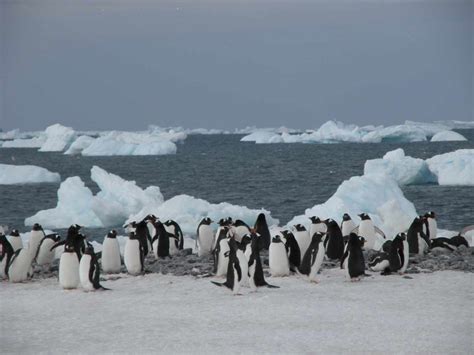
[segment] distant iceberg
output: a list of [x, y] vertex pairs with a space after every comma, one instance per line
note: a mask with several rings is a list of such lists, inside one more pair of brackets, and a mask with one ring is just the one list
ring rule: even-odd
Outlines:
[[42, 135], [39, 135], [39, 136], [31, 138], [16, 138], [12, 140], [8, 140], [3, 142], [3, 143], [0, 142], [2, 148], [39, 148], [44, 144], [46, 140], [46, 136]]
[[46, 128], [45, 132], [46, 136], [46, 140], [45, 141], [39, 150], [41, 152], [61, 152], [68, 148], [71, 143], [75, 140], [76, 136], [76, 132], [72, 128], [63, 126], [59, 124], [55, 124]]
[[82, 135], [77, 138], [64, 153], [64, 154], [68, 155], [72, 155], [81, 154], [84, 149], [88, 147], [94, 142], [96, 138], [91, 137], [87, 135]]
[[60, 183], [60, 176], [58, 173], [52, 172], [44, 168], [36, 166], [30, 165], [16, 165], [0, 164], [0, 185], [21, 184], [46, 183]]
[[461, 149], [453, 152], [438, 155], [426, 160], [429, 168], [437, 177], [438, 183], [441, 185], [474, 185], [474, 149]]
[[432, 142], [453, 141], [467, 141], [467, 139], [462, 135], [456, 132], [452, 131], [443, 131], [439, 132], [434, 135], [433, 136], [430, 141]]

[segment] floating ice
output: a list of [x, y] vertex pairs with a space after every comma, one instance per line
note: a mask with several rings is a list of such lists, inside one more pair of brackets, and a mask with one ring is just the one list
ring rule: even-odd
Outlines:
[[60, 182], [60, 176], [58, 173], [52, 172], [44, 168], [36, 166], [30, 165], [16, 165], [0, 164], [0, 184], [4, 185], [15, 184], [47, 183], [56, 183]]
[[44, 144], [46, 140], [46, 136], [44, 135], [39, 135], [41, 136], [30, 138], [20, 138], [8, 141], [4, 141], [1, 145], [2, 148], [39, 148]]
[[64, 150], [68, 148], [71, 143], [73, 142], [76, 137], [76, 133], [72, 128], [63, 126], [59, 124], [55, 124], [46, 128], [45, 132], [46, 136], [46, 140], [39, 150], [39, 151], [44, 152], [59, 152]]
[[85, 135], [81, 136], [79, 136], [70, 146], [68, 149], [64, 154], [70, 155], [79, 154], [86, 148], [88, 147], [94, 142], [95, 138]]
[[438, 155], [426, 160], [429, 168], [436, 176], [440, 185], [474, 185], [474, 149], [462, 149], [452, 152]]
[[462, 135], [456, 132], [452, 131], [442, 131], [437, 133], [431, 138], [431, 142], [450, 141], [467, 141], [467, 139]]

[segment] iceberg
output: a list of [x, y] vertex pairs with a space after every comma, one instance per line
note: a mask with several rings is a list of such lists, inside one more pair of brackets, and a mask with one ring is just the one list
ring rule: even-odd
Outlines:
[[16, 165], [0, 164], [0, 185], [21, 184], [44, 183], [60, 183], [60, 174], [48, 170], [44, 168], [32, 165]]
[[69, 147], [76, 137], [76, 133], [72, 128], [63, 126], [59, 124], [55, 124], [46, 128], [45, 132], [46, 136], [46, 140], [45, 141], [39, 150], [41, 152], [59, 152], [63, 151]]
[[452, 152], [438, 155], [426, 160], [426, 162], [431, 172], [437, 176], [438, 184], [443, 185], [474, 185], [474, 149], [462, 149]]
[[415, 126], [403, 125], [396, 125], [377, 129], [364, 135], [361, 142], [368, 143], [393, 142], [418, 142], [427, 140], [426, 132], [421, 128]]
[[1, 145], [2, 148], [39, 148], [44, 144], [46, 140], [46, 136], [42, 135], [39, 135], [41, 136], [30, 138], [17, 138], [12, 140], [6, 141], [4, 141]]
[[419, 184], [428, 183], [436, 183], [437, 181], [436, 176], [433, 175], [429, 169], [427, 163], [422, 159], [405, 156], [404, 150], [400, 148], [386, 153], [382, 159], [377, 159], [367, 160], [364, 166], [364, 174], [385, 174], [396, 180], [399, 185]]
[[242, 137], [240, 141], [245, 142], [254, 142], [257, 144], [278, 143], [282, 143], [283, 141], [280, 135], [276, 134], [273, 132], [261, 130], [259, 130]]
[[442, 131], [437, 133], [432, 137], [430, 141], [432, 142], [449, 141], [467, 141], [467, 139], [462, 135], [456, 132], [447, 130], [446, 131]]
[[81, 136], [79, 136], [70, 146], [66, 152], [64, 154], [68, 155], [72, 155], [81, 154], [82, 151], [93, 143], [96, 138], [95, 138], [85, 135]]

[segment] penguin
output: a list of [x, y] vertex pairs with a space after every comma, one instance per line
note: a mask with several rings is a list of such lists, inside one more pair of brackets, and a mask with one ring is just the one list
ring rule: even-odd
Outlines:
[[121, 259], [119, 243], [118, 243], [116, 230], [111, 230], [104, 238], [102, 248], [101, 260], [102, 268], [103, 273], [119, 273], [121, 269]]
[[127, 240], [125, 244], [124, 253], [124, 263], [128, 273], [135, 276], [144, 273], [144, 255], [143, 244], [140, 239], [134, 232], [130, 232]]
[[174, 235], [167, 232], [163, 224], [159, 220], [154, 223], [156, 233], [152, 240], [153, 250], [156, 259], [164, 258], [166, 257], [170, 257], [170, 243], [173, 243], [176, 247], [175, 241], [177, 241]]
[[96, 255], [94, 252], [94, 248], [89, 244], [85, 249], [84, 253], [81, 258], [79, 265], [79, 276], [81, 285], [83, 289], [87, 291], [100, 290], [110, 290], [100, 285], [100, 269], [98, 260]]
[[211, 228], [212, 220], [208, 217], [202, 219], [198, 226], [197, 231], [196, 245], [197, 247], [199, 257], [210, 255], [212, 252], [212, 250], [214, 235], [212, 227]]
[[388, 240], [384, 242], [382, 246], [382, 251], [386, 252], [387, 254], [389, 253], [391, 248], [392, 240]]
[[300, 274], [309, 275], [309, 281], [317, 283], [319, 282], [316, 277], [320, 269], [324, 259], [325, 251], [324, 242], [323, 244], [325, 234], [320, 232], [316, 232], [313, 236], [310, 244], [304, 256], [299, 269]]
[[271, 239], [271, 238], [268, 226], [266, 220], [265, 214], [261, 213], [260, 213], [257, 218], [254, 227], [255, 230], [260, 236], [259, 244], [260, 250], [264, 250], [262, 249], [268, 250], [270, 245]]
[[301, 252], [298, 244], [295, 237], [291, 231], [285, 230], [281, 232], [285, 240], [285, 247], [287, 251], [289, 263], [290, 270], [294, 273], [300, 265], [301, 261]]
[[348, 246], [341, 260], [341, 268], [345, 269], [347, 274], [351, 281], [359, 281], [361, 276], [365, 275], [365, 263], [364, 256], [362, 250], [363, 245], [365, 241], [364, 237], [359, 237], [356, 233], [351, 233], [349, 236]]
[[251, 231], [249, 226], [243, 221], [239, 219], [237, 219], [233, 224], [234, 229], [236, 236], [236, 240], [237, 242], [241, 242], [242, 237], [247, 234], [250, 234]]
[[249, 281], [251, 289], [255, 291], [259, 287], [265, 286], [271, 288], [280, 288], [277, 286], [271, 285], [266, 282], [264, 278], [263, 270], [259, 252], [260, 252], [260, 237], [255, 232], [250, 235], [251, 239], [251, 254], [248, 263]]
[[469, 244], [466, 238], [461, 235], [456, 235], [458, 236], [454, 236], [449, 239], [449, 243], [457, 248], [462, 245], [463, 245], [468, 248], [469, 248]]
[[416, 217], [413, 221], [409, 228], [407, 233], [407, 237], [409, 248], [409, 253], [414, 254], [423, 255], [428, 249], [430, 245], [430, 242], [427, 235], [423, 231], [424, 217]]
[[225, 232], [226, 234], [230, 227], [228, 220], [229, 219], [221, 218], [218, 223], [218, 227], [219, 226], [215, 234], [215, 235], [212, 248], [213, 252], [217, 246], [217, 242], [222, 231], [223, 230], [227, 231]]
[[8, 240], [6, 236], [4, 234], [2, 230], [0, 230], [0, 280], [7, 278], [8, 278], [8, 272], [7, 268], [15, 252], [11, 244]]
[[74, 289], [78, 287], [80, 283], [79, 270], [79, 259], [77, 253], [73, 244], [65, 243], [64, 251], [61, 256], [59, 264], [59, 282], [63, 289]]
[[424, 215], [428, 227], [425, 233], [426, 234], [430, 240], [437, 238], [437, 223], [436, 216], [435, 212], [431, 211]]
[[346, 239], [346, 243], [351, 232], [357, 227], [354, 221], [353, 221], [348, 213], [345, 213], [343, 216], [341, 226], [341, 231], [344, 239], [345, 238]]
[[431, 239], [431, 243], [430, 247], [432, 250], [435, 249], [439, 248], [446, 249], [450, 251], [452, 251], [456, 250], [459, 246], [463, 245], [467, 247], [469, 247], [469, 245], [467, 241], [463, 236], [459, 235], [458, 235], [451, 238], [439, 237], [432, 240]]
[[155, 236], [156, 232], [154, 226], [154, 221], [155, 223], [158, 219], [155, 215], [151, 214], [148, 214], [144, 219], [144, 220], [147, 224], [148, 232], [149, 232], [148, 234], [150, 237], [150, 242], [149, 249], [151, 249], [152, 248], [151, 243], [151, 239]]
[[24, 248], [14, 251], [13, 248], [7, 238], [4, 234], [0, 234], [0, 245], [1, 277], [6, 278], [12, 283], [24, 282], [33, 276], [33, 266], [32, 268], [33, 261], [36, 255], [29, 249]]
[[140, 242], [144, 253], [144, 257], [147, 257], [149, 252], [152, 248], [152, 244], [151, 239], [149, 232], [148, 225], [147, 221], [145, 219], [141, 221], [137, 223], [138, 222], [132, 222], [132, 227], [135, 228], [134, 234], [138, 237], [138, 239]]
[[16, 251], [23, 248], [23, 244], [22, 239], [18, 230], [17, 229], [13, 229], [7, 238], [13, 248], [14, 251]]
[[[174, 242], [176, 247], [177, 247], [177, 250], [183, 250], [184, 246], [184, 237], [181, 229], [177, 222], [176, 222], [172, 220], [169, 220], [164, 223], [165, 228], [167, 232], [175, 236], [176, 241]], [[171, 253], [174, 254], [176, 253]]]
[[51, 249], [54, 244], [60, 241], [61, 237], [58, 233], [54, 233], [46, 236], [41, 240], [36, 258], [37, 265], [43, 267], [44, 270], [50, 270], [51, 265], [55, 258], [55, 252]]
[[326, 238], [324, 242], [326, 250], [326, 254], [329, 259], [338, 260], [343, 256], [344, 252], [344, 242], [342, 232], [337, 222], [332, 219], [325, 220], [327, 228]]
[[381, 251], [376, 254], [369, 260], [368, 265], [371, 270], [377, 272], [383, 272], [390, 267], [389, 254], [385, 251]]
[[290, 269], [289, 261], [285, 245], [278, 234], [272, 238], [272, 242], [269, 248], [269, 263], [270, 273], [272, 277], [287, 276], [289, 275]]
[[233, 237], [228, 240], [223, 240], [228, 244], [229, 248], [228, 253], [227, 251], [228, 263], [226, 273], [226, 282], [222, 283], [211, 281], [214, 284], [218, 286], [225, 286], [231, 290], [234, 295], [238, 294], [240, 287], [240, 283], [242, 279], [242, 271], [237, 253], [238, 248], [237, 243]]
[[37, 223], [35, 223], [30, 233], [30, 237], [28, 243], [28, 248], [34, 256], [32, 257], [35, 259], [39, 249], [39, 245], [40, 245], [42, 240], [45, 236], [45, 234], [41, 225]]
[[215, 275], [219, 277], [225, 275], [227, 271], [228, 267], [228, 257], [229, 245], [227, 239], [227, 235], [229, 231], [229, 227], [223, 227], [221, 230], [216, 242], [216, 246], [213, 251], [214, 263], [214, 269]]
[[294, 235], [297, 242], [300, 250], [300, 254], [301, 258], [305, 256], [304, 255], [311, 242], [311, 238], [308, 231], [306, 229], [302, 224], [298, 224], [294, 226]]
[[325, 223], [318, 217], [317, 216], [313, 216], [309, 218], [311, 221], [310, 232], [309, 230], [310, 236], [312, 236], [316, 233], [326, 233], [327, 229], [327, 227]]
[[[242, 273], [242, 277], [240, 283], [241, 287], [250, 287], [249, 281], [248, 268], [248, 259], [245, 253], [247, 249], [250, 249], [251, 237], [247, 234], [242, 237], [240, 243], [236, 243], [238, 248], [236, 254], [239, 261], [240, 266]], [[234, 239], [236, 239], [236, 235], [234, 233]]]
[[374, 224], [369, 215], [365, 213], [363, 213], [358, 215], [361, 219], [358, 230], [358, 235], [364, 238], [366, 241], [364, 248], [366, 250], [370, 250], [374, 249], [376, 239], [375, 228]]
[[65, 240], [61, 240], [57, 242], [52, 246], [50, 250], [53, 250], [59, 246], [68, 244], [73, 247], [79, 260], [81, 257], [87, 243], [85, 239], [87, 238], [83, 235], [79, 233], [79, 232], [82, 227], [79, 225], [75, 224], [68, 227], [67, 235]]
[[390, 250], [389, 254], [389, 258], [390, 266], [389, 268], [390, 272], [397, 272], [400, 274], [404, 274], [408, 266], [409, 257], [408, 246], [407, 238], [405, 233], [399, 233], [393, 240]]

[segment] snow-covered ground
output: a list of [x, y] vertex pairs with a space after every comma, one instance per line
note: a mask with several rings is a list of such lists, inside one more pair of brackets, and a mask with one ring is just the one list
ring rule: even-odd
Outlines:
[[473, 273], [447, 271], [425, 274], [412, 274], [410, 279], [399, 276], [374, 276], [365, 278], [360, 282], [346, 282], [341, 269], [322, 270], [319, 284], [310, 284], [307, 280], [294, 277], [268, 279], [280, 289], [259, 289], [255, 294], [244, 288], [241, 296], [234, 296], [226, 289], [213, 286], [208, 279], [151, 274], [137, 277], [122, 275], [118, 280], [101, 282], [112, 291], [86, 292], [79, 290], [63, 291], [56, 279], [49, 279], [22, 284], [2, 283], [0, 288], [1, 326], [0, 340], [2, 353], [211, 353], [412, 353], [467, 354], [473, 351]]

